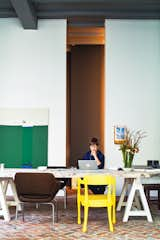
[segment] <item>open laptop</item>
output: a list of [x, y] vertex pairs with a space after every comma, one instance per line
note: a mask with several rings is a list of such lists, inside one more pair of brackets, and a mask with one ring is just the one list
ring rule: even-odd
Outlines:
[[94, 170], [98, 169], [97, 165], [95, 160], [78, 160], [78, 163], [79, 169], [84, 170]]

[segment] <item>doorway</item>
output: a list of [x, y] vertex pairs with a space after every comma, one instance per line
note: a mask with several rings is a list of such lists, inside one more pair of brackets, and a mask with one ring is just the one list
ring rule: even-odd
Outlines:
[[[97, 137], [100, 142], [100, 149], [104, 152], [104, 82], [104, 44], [95, 44], [100, 42], [94, 40], [94, 44], [84, 44], [84, 40], [81, 44], [70, 45], [69, 50], [67, 54], [67, 97], [67, 144], [68, 150], [67, 159], [67, 166], [77, 166], [77, 160], [82, 158], [85, 153], [89, 148], [89, 142], [92, 137]], [[93, 43], [93, 36], [91, 36], [92, 40]]]

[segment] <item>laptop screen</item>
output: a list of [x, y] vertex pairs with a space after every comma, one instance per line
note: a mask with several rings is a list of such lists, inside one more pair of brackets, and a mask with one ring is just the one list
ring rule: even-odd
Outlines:
[[79, 169], [84, 170], [94, 170], [98, 169], [97, 165], [95, 160], [78, 160], [78, 163]]

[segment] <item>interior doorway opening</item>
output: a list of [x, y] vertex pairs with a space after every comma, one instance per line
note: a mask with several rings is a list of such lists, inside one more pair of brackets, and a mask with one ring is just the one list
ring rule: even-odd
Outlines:
[[104, 153], [104, 89], [105, 85], [104, 68], [104, 28], [87, 28], [89, 27], [75, 29], [71, 28], [73, 29], [68, 29], [68, 40], [67, 63], [67, 166], [77, 166], [77, 160], [82, 158], [82, 157], [89, 148], [89, 142], [92, 137], [97, 137], [100, 142], [100, 148]]

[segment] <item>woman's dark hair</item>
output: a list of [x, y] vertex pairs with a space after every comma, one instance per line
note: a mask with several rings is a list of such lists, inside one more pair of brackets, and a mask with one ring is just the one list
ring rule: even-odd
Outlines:
[[97, 145], [98, 147], [99, 144], [98, 139], [94, 137], [93, 137], [90, 142], [90, 145]]

